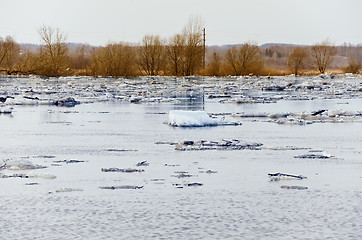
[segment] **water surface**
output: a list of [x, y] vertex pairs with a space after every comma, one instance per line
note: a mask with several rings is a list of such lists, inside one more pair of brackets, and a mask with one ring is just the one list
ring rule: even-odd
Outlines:
[[[73, 108], [60, 108], [53, 106], [16, 106], [12, 115], [0, 115], [0, 153], [1, 159], [24, 159], [49, 168], [30, 170], [34, 173], [55, 175], [56, 179], [28, 178], [0, 178], [1, 239], [276, 239], [362, 239], [362, 217], [362, 162], [361, 158], [362, 122], [340, 123], [318, 123], [310, 125], [279, 125], [269, 122], [234, 119], [243, 123], [239, 126], [225, 126], [198, 128], [176, 128], [166, 125], [167, 113], [174, 109], [204, 110], [211, 113], [225, 112], [266, 113], [283, 112], [310, 111], [325, 109], [361, 110], [362, 100], [281, 101], [271, 104], [220, 104], [213, 100], [195, 103], [132, 104], [115, 102], [109, 102], [77, 105]], [[234, 151], [176, 151], [173, 146], [155, 142], [178, 142], [201, 139], [206, 140], [236, 139], [263, 143], [266, 149]], [[328, 159], [298, 159], [293, 156], [308, 153], [308, 150], [285, 151], [268, 150], [267, 148], [293, 146], [325, 151], [336, 157]], [[305, 180], [293, 181], [269, 182], [267, 173], [281, 172], [306, 176]], [[142, 168], [146, 172], [134, 173], [101, 172], [101, 168], [136, 168], [136, 163], [147, 160], [150, 165]], [[101, 190], [101, 186], [115, 186], [134, 185], [145, 187], [135, 190]], [[281, 185], [307, 186], [309, 190], [294, 190], [280, 189]], [[204, 186], [177, 188], [175, 184], [183, 184], [188, 182], [201, 182]], [[179, 171], [185, 171], [194, 176], [187, 178], [173, 177]], [[55, 163], [64, 160], [79, 160], [85, 162], [75, 163]], [[83, 191], [56, 192], [63, 187]], [[218, 172], [213, 174], [205, 174], [208, 169]], [[1, 170], [8, 174], [18, 171]], [[53, 158], [45, 158], [41, 155], [56, 156]], [[125, 151], [108, 151], [114, 149]]]

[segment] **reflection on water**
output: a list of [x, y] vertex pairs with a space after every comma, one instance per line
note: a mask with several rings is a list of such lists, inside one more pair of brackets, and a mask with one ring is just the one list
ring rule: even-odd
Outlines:
[[[168, 117], [167, 113], [172, 109], [203, 110], [210, 112], [287, 112], [329, 109], [361, 110], [361, 100], [346, 100], [349, 104], [338, 104], [342, 100], [294, 101], [283, 101], [273, 104], [219, 104], [211, 99], [208, 103], [200, 94], [180, 99], [177, 104], [121, 104], [116, 102], [83, 104], [70, 109], [51, 106], [26, 107], [18, 106], [14, 109], [13, 117], [0, 115], [0, 148], [1, 159], [27, 160], [48, 168], [28, 171], [32, 173], [56, 175], [56, 179], [29, 178], [2, 178], [0, 191], [2, 232], [1, 239], [276, 239], [361, 239], [362, 216], [361, 193], [362, 164], [361, 160], [362, 132], [361, 122], [339, 124], [329, 123], [300, 126], [288, 126], [259, 121], [249, 121], [240, 126], [230, 126], [199, 128], [173, 128], [164, 123]], [[261, 150], [221, 151], [175, 151], [173, 145], [154, 143], [159, 142], [177, 142], [202, 139], [207, 140], [235, 139], [263, 143], [265, 148]], [[293, 156], [309, 153], [308, 150], [271, 150], [271, 147], [294, 146], [325, 151], [336, 157], [328, 159], [298, 159]], [[308, 178], [299, 181], [269, 182], [267, 173], [281, 172], [306, 176]], [[141, 167], [146, 171], [134, 173], [102, 172], [100, 168], [137, 168], [136, 164], [142, 161], [150, 162], [149, 166]], [[101, 190], [100, 186], [145, 186], [136, 190]], [[308, 190], [281, 189], [282, 185], [307, 186]], [[203, 183], [201, 187], [187, 187], [183, 184], [192, 182]], [[3, 169], [2, 174], [16, 174], [24, 171]], [[191, 177], [176, 178], [177, 172], [187, 172]], [[83, 191], [60, 192], [60, 189], [79, 189]], [[205, 172], [209, 169], [218, 172], [211, 174]], [[80, 160], [69, 164], [65, 160]], [[43, 156], [56, 156], [49, 159]]]
[[199, 89], [194, 89], [190, 88], [186, 90], [186, 91], [178, 93], [175, 97], [177, 100], [175, 104], [174, 105], [174, 109], [177, 110], [190, 110], [197, 111], [204, 110], [205, 108], [205, 97], [204, 92]]
[[201, 111], [205, 110], [205, 108], [204, 95], [202, 94], [195, 96], [189, 96], [181, 97], [177, 98], [178, 101], [174, 105], [175, 110], [186, 110]]

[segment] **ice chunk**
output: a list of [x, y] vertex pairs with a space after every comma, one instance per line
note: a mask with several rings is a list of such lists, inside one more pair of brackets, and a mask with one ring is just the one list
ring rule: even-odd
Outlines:
[[4, 167], [10, 170], [28, 170], [39, 169], [46, 168], [45, 166], [37, 165], [36, 165], [31, 162], [27, 160], [10, 160], [6, 162], [5, 163]]
[[299, 180], [306, 179], [307, 177], [300, 175], [295, 175], [280, 173], [270, 173], [268, 174], [270, 181], [291, 180]]
[[191, 111], [177, 110], [173, 110], [175, 111], [170, 111], [169, 116], [169, 125], [173, 126], [182, 127], [198, 127], [211, 126], [215, 126], [219, 125], [220, 122], [215, 119], [211, 118], [205, 111]]
[[13, 108], [11, 107], [6, 107], [4, 108], [0, 108], [0, 114], [11, 114], [13, 110]]

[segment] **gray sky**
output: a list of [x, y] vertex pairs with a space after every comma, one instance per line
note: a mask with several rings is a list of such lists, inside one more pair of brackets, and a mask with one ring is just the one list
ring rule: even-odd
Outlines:
[[145, 34], [157, 34], [165, 38], [170, 37], [176, 33], [180, 33], [190, 16], [199, 16], [205, 21], [207, 45], [218, 45], [242, 43], [248, 41], [252, 41], [258, 44], [269, 43], [283, 43], [312, 44], [328, 39], [337, 45], [345, 42], [356, 44], [362, 43], [362, 0], [217, 0], [92, 0], [0, 0], [1, 5], [0, 24], [0, 37], [10, 35], [19, 43], [41, 43], [38, 31], [42, 25], [58, 28], [67, 35], [67, 41], [102, 45], [112, 42], [140, 42]]

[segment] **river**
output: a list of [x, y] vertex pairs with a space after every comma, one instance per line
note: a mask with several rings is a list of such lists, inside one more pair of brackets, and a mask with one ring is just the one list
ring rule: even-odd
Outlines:
[[[0, 114], [1, 150], [1, 159], [5, 162], [9, 160], [28, 161], [47, 168], [32, 170], [2, 170], [2, 174], [27, 173], [35, 178], [8, 177], [0, 179], [0, 203], [1, 239], [234, 239], [362, 239], [362, 158], [362, 122], [333, 123], [329, 122], [306, 125], [281, 125], [262, 120], [234, 119], [242, 125], [193, 128], [170, 127], [167, 123], [169, 111], [176, 109], [189, 110], [202, 110], [213, 113], [225, 112], [268, 113], [294, 111], [313, 111], [321, 109], [339, 109], [359, 111], [362, 104], [362, 99], [320, 100], [309, 101], [280, 101], [268, 104], [221, 104], [214, 100], [204, 100], [200, 102], [158, 103], [131, 104], [113, 101], [76, 105], [73, 109], [53, 106], [15, 106], [12, 115]], [[218, 141], [224, 139], [235, 139], [264, 144], [260, 150], [226, 150], [176, 151], [174, 145], [157, 143], [168, 143], [199, 140]], [[278, 172], [307, 176], [302, 180], [269, 181], [268, 173]], [[295, 158], [295, 156], [323, 150], [333, 157], [324, 159]], [[102, 172], [102, 168], [143, 169], [145, 172]], [[101, 189], [109, 186], [138, 186], [140, 189]], [[308, 187], [304, 190], [280, 188], [282, 185]], [[288, 146], [298, 146], [300, 150], [275, 150]], [[136, 163], [147, 161], [149, 166], [136, 167]], [[180, 172], [187, 173], [188, 177], [177, 177]], [[189, 183], [201, 183], [201, 186], [188, 186]], [[40, 176], [55, 176], [54, 180]]]

